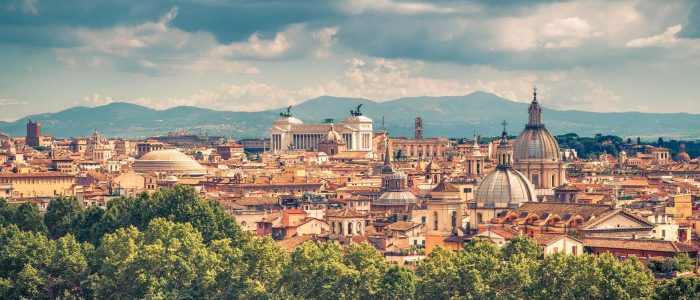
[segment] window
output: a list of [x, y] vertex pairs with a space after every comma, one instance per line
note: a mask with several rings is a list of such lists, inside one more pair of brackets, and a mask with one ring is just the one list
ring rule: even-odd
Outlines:
[[438, 213], [436, 212], [433, 213], [434, 221], [434, 230], [438, 230]]
[[572, 246], [571, 251], [572, 255], [577, 255], [577, 246]]
[[426, 222], [426, 216], [422, 216], [421, 219], [422, 224], [425, 224]]

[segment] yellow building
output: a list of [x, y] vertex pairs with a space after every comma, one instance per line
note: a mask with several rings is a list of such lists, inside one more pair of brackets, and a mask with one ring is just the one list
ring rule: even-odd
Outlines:
[[665, 213], [673, 215], [676, 221], [681, 221], [686, 219], [692, 216], [692, 197], [688, 193], [683, 195], [678, 195], [670, 196], [669, 200], [668, 205], [665, 209]]
[[69, 174], [57, 172], [37, 172], [33, 173], [0, 173], [0, 185], [9, 186], [5, 193], [11, 195], [7, 198], [38, 197], [54, 197], [62, 195], [73, 196], [72, 186], [75, 184], [75, 176]]
[[463, 228], [463, 224], [467, 218], [466, 213], [466, 201], [460, 198], [459, 189], [446, 181], [448, 179], [444, 178], [431, 192], [430, 197], [427, 202], [427, 231], [425, 235], [426, 245], [426, 253], [430, 253], [434, 247], [439, 246], [457, 251], [461, 248], [462, 244], [459, 237], [463, 235], [459, 228]]

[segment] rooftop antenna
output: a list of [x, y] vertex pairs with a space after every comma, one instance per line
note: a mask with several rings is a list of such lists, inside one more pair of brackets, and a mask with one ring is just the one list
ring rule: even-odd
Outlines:
[[383, 115], [382, 117], [382, 131], [386, 133], [385, 121], [385, 117]]

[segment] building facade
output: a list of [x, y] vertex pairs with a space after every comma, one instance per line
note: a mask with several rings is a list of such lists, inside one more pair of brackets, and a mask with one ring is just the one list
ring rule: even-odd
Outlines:
[[[280, 113], [280, 118], [274, 121], [270, 131], [270, 135], [271, 151], [276, 153], [282, 150], [317, 150], [320, 142], [323, 141], [329, 130], [329, 124], [305, 124], [300, 120], [292, 116], [289, 108], [287, 112]], [[371, 152], [373, 149], [372, 141], [373, 133], [373, 120], [365, 116], [363, 116], [359, 109], [351, 111], [351, 116], [340, 123], [333, 124], [334, 129], [340, 134], [346, 145], [348, 151], [366, 151]]]

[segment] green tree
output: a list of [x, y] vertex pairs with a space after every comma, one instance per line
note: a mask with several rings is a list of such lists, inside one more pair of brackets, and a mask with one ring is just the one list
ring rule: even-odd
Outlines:
[[692, 276], [694, 277], [678, 277], [672, 280], [663, 281], [656, 286], [655, 290], [654, 299], [662, 300], [671, 299], [687, 300], [694, 299], [700, 299], [700, 277]]
[[42, 234], [26, 231], [20, 231], [15, 224], [7, 226], [0, 226], [0, 298], [5, 299], [19, 299], [23, 298], [32, 299], [39, 299], [48, 298], [45, 283], [46, 274], [45, 270], [50, 266], [51, 262], [50, 256], [53, 251], [54, 244]]
[[421, 261], [416, 272], [417, 276], [416, 298], [423, 299], [451, 299], [459, 296], [460, 292], [460, 278], [458, 266], [455, 263], [455, 257], [457, 254], [450, 250], [440, 247], [435, 247], [425, 260]]
[[504, 259], [509, 261], [513, 259], [517, 256], [522, 256], [525, 258], [534, 260], [542, 256], [542, 250], [538, 244], [532, 239], [526, 236], [516, 236], [509, 241], [502, 249], [502, 254]]
[[51, 257], [51, 262], [47, 270], [48, 275], [47, 284], [47, 289], [51, 299], [61, 296], [70, 295], [74, 297], [84, 296], [85, 291], [82, 288], [81, 283], [87, 279], [89, 274], [87, 256], [91, 255], [94, 248], [91, 244], [80, 244], [70, 233], [56, 240]]
[[501, 258], [502, 254], [499, 248], [495, 247], [488, 239], [476, 238], [465, 244], [464, 249], [460, 250], [455, 257], [455, 263], [458, 271], [459, 281], [458, 289], [461, 298], [474, 299], [492, 298], [496, 297], [499, 290], [499, 274], [502, 270], [501, 263]]
[[45, 223], [51, 238], [56, 239], [69, 233], [74, 233], [78, 231], [82, 216], [83, 211], [76, 197], [65, 197], [61, 196], [50, 201], [44, 216], [44, 223]]
[[289, 265], [284, 274], [284, 288], [291, 293], [293, 297], [308, 299], [353, 299], [358, 298], [359, 272], [345, 265], [342, 247], [334, 243], [321, 243], [305, 242], [293, 251]]
[[163, 218], [180, 223], [189, 222], [200, 232], [206, 242], [214, 240], [228, 238], [235, 245], [242, 246], [249, 237], [240, 228], [233, 217], [226, 214], [218, 202], [210, 201], [204, 201], [193, 188], [181, 185], [176, 185], [171, 188], [162, 188], [151, 195], [143, 193], [137, 197], [122, 197], [111, 200], [108, 204], [103, 218], [99, 223], [94, 225], [95, 233], [91, 240], [96, 241], [103, 235], [114, 231], [119, 228], [134, 226], [142, 231], [153, 218]]
[[164, 298], [201, 298], [215, 291], [215, 281], [223, 267], [220, 257], [204, 244], [201, 234], [190, 223], [180, 224], [160, 218], [152, 220], [143, 233], [134, 227], [122, 228], [113, 233], [104, 236], [102, 242], [96, 251], [98, 266], [95, 274], [90, 277], [90, 285], [95, 298], [103, 299]]
[[376, 299], [389, 299], [396, 300], [413, 299], [416, 291], [416, 276], [414, 272], [403, 267], [397, 266], [390, 266], [382, 278], [380, 287], [377, 294], [375, 296]]
[[0, 225], [2, 225], [6, 226], [12, 224], [14, 219], [14, 212], [16, 207], [13, 205], [8, 204], [6, 200], [2, 198], [0, 198]]
[[103, 208], [96, 206], [90, 206], [84, 211], [82, 219], [78, 227], [77, 239], [82, 242], [89, 242], [94, 245], [99, 244], [99, 238], [101, 238], [100, 231], [98, 227], [101, 221], [105, 214], [105, 210]]
[[373, 246], [365, 242], [350, 245], [345, 256], [345, 264], [359, 271], [360, 276], [359, 280], [361, 283], [359, 287], [359, 298], [364, 299], [371, 299], [376, 298], [381, 288], [383, 276], [384, 277], [388, 267], [385, 259]]
[[32, 202], [24, 202], [18, 206], [14, 213], [13, 223], [17, 225], [20, 230], [36, 232], [46, 234], [47, 230], [43, 218], [39, 212], [37, 204]]
[[604, 276], [605, 284], [601, 284], [601, 294], [607, 299], [647, 299], [651, 297], [654, 291], [653, 284], [653, 276], [650, 270], [640, 263], [638, 259], [633, 256], [621, 261], [617, 260], [612, 254], [606, 253], [598, 256], [596, 263]]
[[280, 248], [270, 236], [253, 238], [243, 246], [243, 261], [245, 264], [243, 267], [243, 286], [239, 292], [247, 297], [260, 299], [263, 298], [274, 298], [274, 296], [282, 294], [282, 279], [283, 273], [289, 262], [289, 258], [281, 247]]

